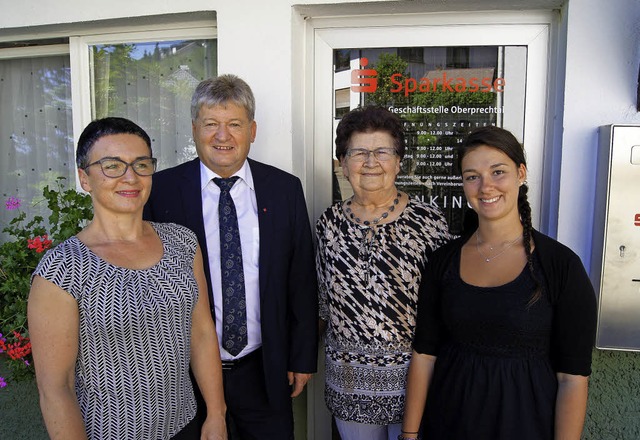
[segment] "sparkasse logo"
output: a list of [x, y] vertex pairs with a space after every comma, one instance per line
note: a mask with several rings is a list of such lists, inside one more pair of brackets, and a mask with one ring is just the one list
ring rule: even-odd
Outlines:
[[483, 93], [494, 92], [500, 93], [504, 91], [505, 83], [505, 78], [497, 78], [494, 80], [490, 77], [471, 77], [459, 76], [457, 77], [448, 75], [446, 70], [439, 72], [430, 72], [431, 77], [423, 77], [418, 80], [410, 77], [403, 78], [402, 74], [398, 73], [391, 75], [390, 80], [394, 86], [390, 90], [391, 93], [403, 93], [405, 97], [415, 92], [422, 93], [441, 91], [442, 92], [460, 93], [465, 92], [479, 92]]
[[[468, 68], [464, 69], [449, 69], [429, 71], [421, 78], [404, 77], [402, 73], [395, 73], [390, 76], [389, 80], [391, 84], [390, 92], [408, 96], [413, 93], [444, 92], [460, 93], [465, 92], [479, 92], [484, 93], [493, 92], [500, 93], [504, 92], [506, 83], [505, 78], [499, 77], [494, 79], [491, 72], [481, 72], [486, 75], [478, 75], [478, 71], [487, 70], [487, 68]], [[363, 56], [360, 60], [361, 69], [352, 69], [351, 74], [351, 91], [359, 93], [374, 93], [378, 87], [378, 73], [376, 69], [363, 69], [369, 64], [369, 60]]]
[[[370, 93], [374, 93], [377, 89], [377, 70], [373, 69], [353, 69], [351, 73], [351, 91], [355, 92]], [[360, 66], [365, 68], [368, 64], [368, 59], [364, 57], [360, 59]]]

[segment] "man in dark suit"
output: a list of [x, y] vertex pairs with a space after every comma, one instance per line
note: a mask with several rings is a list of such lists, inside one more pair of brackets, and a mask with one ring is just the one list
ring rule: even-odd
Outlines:
[[[191, 107], [192, 127], [198, 159], [154, 174], [152, 192], [145, 209], [145, 218], [152, 221], [173, 222], [187, 226], [196, 233], [203, 253], [211, 303], [220, 345], [228, 420], [236, 439], [284, 440], [293, 439], [292, 397], [299, 395], [316, 369], [317, 357], [317, 287], [310, 225], [300, 180], [282, 170], [247, 158], [250, 147], [256, 137], [255, 102], [251, 88], [236, 75], [223, 75], [200, 83], [193, 95]], [[243, 269], [234, 272], [237, 265]], [[233, 308], [233, 317], [227, 314]]]

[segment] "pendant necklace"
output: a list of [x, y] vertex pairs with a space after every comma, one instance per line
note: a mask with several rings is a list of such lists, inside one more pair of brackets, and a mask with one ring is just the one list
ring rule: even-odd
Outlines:
[[399, 202], [401, 196], [398, 192], [392, 204], [388, 207], [386, 211], [382, 213], [379, 217], [372, 220], [365, 220], [363, 221], [353, 213], [351, 207], [353, 196], [345, 202], [345, 211], [349, 218], [359, 224], [362, 224], [366, 226], [377, 225], [381, 221], [389, 216], [390, 213], [394, 211]]
[[[484, 259], [486, 263], [488, 263], [501, 255], [505, 252], [522, 237], [522, 234], [518, 235], [515, 239], [509, 242], [500, 252], [495, 255], [487, 257], [488, 256], [484, 255], [480, 249], [481, 242], [479, 236], [478, 231], [476, 231], [476, 249], [479, 255]], [[489, 246], [490, 250], [493, 251], [493, 247]]]

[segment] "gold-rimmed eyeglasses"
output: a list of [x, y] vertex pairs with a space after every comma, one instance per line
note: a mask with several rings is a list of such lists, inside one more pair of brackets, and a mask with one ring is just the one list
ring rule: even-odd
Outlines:
[[370, 150], [363, 148], [357, 148], [349, 149], [346, 153], [347, 158], [355, 162], [366, 162], [372, 153], [376, 161], [383, 162], [388, 161], [396, 156], [396, 152], [394, 148], [388, 147], [383, 148], [379, 148], [374, 150]]
[[104, 175], [110, 178], [117, 178], [122, 176], [126, 173], [129, 166], [130, 166], [136, 174], [143, 177], [152, 175], [156, 170], [157, 162], [157, 158], [139, 158], [130, 163], [128, 163], [118, 158], [111, 158], [107, 157], [94, 162], [84, 167], [84, 170], [92, 166], [99, 164]]

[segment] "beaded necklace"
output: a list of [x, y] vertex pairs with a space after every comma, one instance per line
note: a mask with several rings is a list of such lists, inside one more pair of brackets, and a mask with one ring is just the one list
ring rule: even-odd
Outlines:
[[353, 196], [346, 201], [345, 206], [345, 211], [349, 218], [359, 224], [362, 224], [366, 226], [377, 225], [381, 221], [389, 216], [390, 213], [394, 211], [399, 202], [401, 195], [397, 192], [396, 197], [393, 201], [392, 205], [389, 206], [386, 211], [382, 213], [379, 217], [372, 220], [365, 220], [363, 221], [353, 213], [351, 207]]

